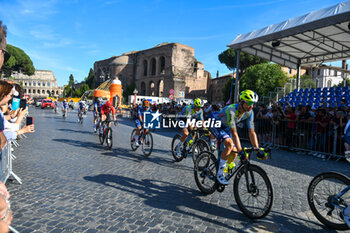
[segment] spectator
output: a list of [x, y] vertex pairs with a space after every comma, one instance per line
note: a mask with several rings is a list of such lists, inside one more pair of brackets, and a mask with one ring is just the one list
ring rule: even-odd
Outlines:
[[326, 110], [324, 109], [319, 109], [316, 115], [315, 121], [316, 123], [316, 150], [317, 150], [321, 152], [326, 152], [326, 143], [328, 127], [330, 119], [329, 118], [326, 113]]

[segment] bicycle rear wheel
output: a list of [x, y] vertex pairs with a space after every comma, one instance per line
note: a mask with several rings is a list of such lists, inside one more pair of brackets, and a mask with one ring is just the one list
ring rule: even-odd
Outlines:
[[149, 132], [147, 132], [144, 137], [142, 144], [142, 151], [145, 157], [149, 157], [151, 155], [153, 147], [153, 137], [151, 133]]
[[130, 140], [130, 144], [132, 151], [135, 151], [137, 148], [134, 144], [135, 141], [136, 129], [133, 129], [132, 133], [131, 134]]
[[192, 150], [192, 158], [194, 165], [196, 160], [198, 158], [199, 154], [205, 151], [210, 151], [210, 148], [207, 142], [202, 139], [198, 139], [196, 143], [193, 145]]
[[106, 139], [106, 142], [108, 149], [111, 149], [113, 144], [113, 135], [112, 130], [111, 128], [107, 128], [106, 131], [106, 137], [105, 135]]
[[103, 145], [105, 137], [104, 135], [105, 129], [105, 124], [103, 124], [100, 126], [99, 135], [99, 140], [101, 145]]
[[249, 164], [241, 167], [237, 173], [235, 177], [233, 188], [235, 199], [238, 206], [243, 213], [243, 214], [252, 219], [259, 219], [265, 217], [270, 211], [272, 207], [273, 201], [273, 192], [272, 185], [265, 171], [261, 168], [255, 165]]
[[344, 189], [350, 185], [350, 179], [342, 174], [333, 172], [325, 172], [327, 173], [322, 173], [313, 178], [309, 185], [307, 194], [308, 200], [309, 205], [313, 213], [319, 221], [328, 227], [338, 230], [345, 230], [349, 229], [343, 220], [342, 212], [340, 208], [336, 207], [335, 204], [343, 206], [343, 207], [350, 204], [350, 192], [345, 193], [343, 196], [336, 198], [335, 195], [339, 193]]
[[216, 175], [218, 170], [218, 161], [217, 161], [215, 156], [210, 152], [206, 151], [203, 151], [198, 157], [195, 162], [194, 167], [194, 173], [195, 181], [198, 187], [202, 193], [207, 194], [211, 194], [215, 192], [216, 191], [217, 183]]

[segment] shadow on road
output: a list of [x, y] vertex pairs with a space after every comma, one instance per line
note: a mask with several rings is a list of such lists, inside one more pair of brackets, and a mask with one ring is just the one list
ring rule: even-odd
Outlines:
[[82, 147], [86, 148], [91, 149], [102, 151], [106, 149], [100, 145], [101, 144], [95, 143], [84, 141], [75, 140], [69, 139], [51, 139], [54, 141], [68, 144], [75, 147]]
[[156, 152], [163, 152], [168, 154], [169, 156], [166, 158], [162, 158], [158, 156], [151, 156], [147, 158], [143, 156], [141, 149], [141, 148], [135, 151], [131, 151], [131, 149], [119, 148], [114, 148], [110, 151], [107, 151], [101, 154], [103, 155], [121, 158], [122, 159], [141, 162], [141, 161], [145, 161], [160, 165], [160, 166], [167, 167], [173, 169], [178, 169], [186, 171], [193, 171], [193, 167], [191, 167], [187, 166], [180, 162], [178, 163], [174, 161], [169, 153], [169, 151], [158, 149], [156, 149], [151, 153]]
[[64, 132], [80, 133], [84, 134], [88, 134], [92, 135], [95, 134], [91, 131], [85, 131], [70, 129], [65, 129], [61, 128], [63, 129], [56, 129]]

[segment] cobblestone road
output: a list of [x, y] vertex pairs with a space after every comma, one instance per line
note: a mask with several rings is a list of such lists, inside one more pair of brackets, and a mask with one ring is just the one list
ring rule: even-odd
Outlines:
[[22, 178], [23, 184], [19, 185], [16, 181], [8, 182], [14, 214], [13, 226], [22, 233], [29, 232], [151, 232], [329, 232], [333, 232], [324, 228], [313, 216], [308, 206], [306, 198], [307, 187], [313, 176], [323, 171], [338, 171], [350, 175], [350, 167], [348, 163], [321, 160], [313, 157], [281, 151], [274, 151], [272, 160], [261, 162], [253, 161], [266, 170], [274, 186], [275, 199], [272, 211], [265, 219], [257, 221], [248, 220], [239, 210], [234, 200], [232, 184], [222, 193], [205, 196], [199, 192], [194, 180], [192, 159], [188, 158], [179, 163], [174, 162], [169, 150], [172, 137], [176, 132], [164, 132], [154, 133], [155, 149], [149, 158], [143, 157], [141, 151], [130, 152], [129, 139], [133, 125], [128, 119], [121, 119], [118, 126], [114, 129], [114, 143], [112, 152], [98, 144], [98, 137], [92, 133], [92, 115], [90, 111], [82, 126], [78, 124], [76, 114], [71, 112], [66, 120], [51, 111], [31, 108], [30, 112], [34, 119], [36, 132], [19, 141], [21, 147], [14, 149], [17, 159], [14, 163], [14, 172]]

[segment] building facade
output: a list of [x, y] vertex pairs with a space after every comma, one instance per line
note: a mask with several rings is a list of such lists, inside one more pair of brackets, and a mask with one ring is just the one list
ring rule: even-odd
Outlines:
[[213, 103], [215, 104], [218, 103], [226, 103], [227, 99], [226, 102], [224, 99], [223, 90], [228, 81], [232, 79], [234, 77], [233, 73], [232, 73], [222, 76], [219, 77], [217, 73], [217, 77], [213, 79], [211, 79], [211, 82], [210, 87], [208, 91], [208, 100]]
[[56, 79], [52, 71], [46, 70], [35, 70], [35, 71], [34, 75], [29, 76], [21, 73], [15, 72], [10, 75], [15, 79], [16, 82], [22, 84], [24, 91], [25, 95], [29, 95], [30, 97], [37, 98], [42, 98], [50, 96], [58, 97], [62, 95], [63, 91], [63, 87], [58, 87], [57, 82], [56, 84]]
[[194, 55], [194, 48], [178, 43], [163, 43], [152, 48], [140, 51], [134, 51], [122, 54], [121, 56], [116, 56], [103, 60], [94, 62], [95, 82], [97, 86], [109, 79], [119, 78], [124, 88], [128, 85], [135, 83], [139, 95], [147, 96], [168, 97], [171, 89], [175, 91], [174, 98], [192, 98], [199, 97], [206, 98], [210, 77], [209, 72], [205, 71], [202, 63], [197, 61]]

